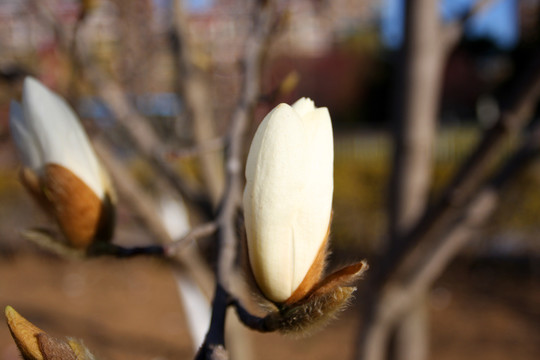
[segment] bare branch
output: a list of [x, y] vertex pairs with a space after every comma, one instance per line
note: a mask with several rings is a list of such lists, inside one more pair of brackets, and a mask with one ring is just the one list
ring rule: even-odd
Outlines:
[[[172, 240], [161, 218], [156, 210], [157, 208], [153, 198], [146, 193], [124, 167], [111, 153], [107, 147], [106, 143], [98, 139], [94, 139], [94, 147], [104, 164], [109, 170], [117, 189], [124, 201], [138, 214], [149, 231], [162, 246], [170, 244]], [[211, 293], [213, 279], [206, 265], [195, 250], [188, 246], [183, 248], [183, 251], [171, 253], [168, 257], [178, 259], [181, 265], [186, 267], [189, 273], [201, 288], [205, 294]]]
[[[190, 186], [183, 179], [162, 157], [164, 150], [158, 137], [145, 118], [138, 113], [129, 102], [122, 87], [103, 72], [101, 68], [95, 63], [86, 50], [92, 47], [84, 45], [78, 46], [76, 33], [71, 36], [65, 32], [59, 22], [49, 10], [42, 4], [37, 2], [33, 5], [37, 8], [39, 15], [55, 32], [65, 52], [71, 56], [74, 62], [78, 63], [99, 96], [113, 113], [115, 118], [123, 127], [134, 141], [139, 151], [152, 165], [156, 171], [161, 172], [174, 188], [181, 194], [184, 199], [195, 205], [200, 212], [207, 217], [211, 217], [211, 207], [207, 198], [201, 193], [196, 191]], [[78, 23], [76, 29], [85, 24]]]
[[432, 163], [432, 150], [435, 136], [437, 111], [441, 85], [442, 63], [437, 50], [438, 39], [431, 34], [438, 30], [437, 4], [430, 0], [417, 0], [407, 5], [406, 38], [403, 51], [404, 57], [399, 66], [400, 79], [396, 87], [393, 136], [394, 144], [390, 190], [390, 206], [389, 210], [390, 244], [396, 243], [404, 232], [408, 231], [413, 223], [419, 218], [425, 207], [427, 201]]
[[507, 161], [500, 171], [489, 180], [485, 184], [463, 212], [462, 217], [443, 235], [421, 253], [422, 261], [418, 261], [415, 268], [410, 271], [407, 277], [389, 281], [384, 286], [374, 308], [370, 314], [373, 318], [369, 323], [373, 325], [369, 332], [365, 332], [363, 342], [367, 344], [366, 355], [371, 358], [381, 358], [380, 350], [388, 340], [388, 329], [410, 309], [413, 305], [419, 301], [432, 284], [442, 273], [448, 264], [470, 239], [476, 234], [479, 227], [486, 221], [497, 206], [499, 189], [513, 180], [516, 173], [524, 169], [534, 159], [540, 154], [540, 126], [537, 127], [532, 136]]
[[219, 229], [219, 258], [218, 258], [216, 291], [213, 303], [213, 314], [211, 324], [204, 343], [196, 358], [201, 359], [212, 359], [216, 349], [223, 349], [225, 312], [229, 300], [228, 293], [233, 273], [237, 241], [235, 227], [237, 212], [241, 198], [243, 152], [245, 133], [249, 117], [259, 97], [260, 87], [260, 77], [262, 58], [273, 29], [275, 13], [274, 3], [267, 1], [257, 1], [257, 5], [253, 10], [253, 22], [245, 46], [244, 75], [241, 93], [238, 103], [232, 117], [231, 127], [227, 137], [226, 160], [226, 188], [219, 208], [217, 220]]
[[245, 47], [244, 74], [241, 95], [232, 117], [230, 130], [226, 142], [226, 190], [220, 206], [218, 220], [222, 237], [218, 275], [225, 284], [227, 275], [232, 268], [236, 242], [236, 237], [234, 230], [236, 212], [241, 200], [241, 188], [243, 183], [242, 174], [244, 156], [243, 155], [245, 133], [250, 115], [259, 97], [262, 59], [269, 42], [275, 20], [275, 11], [273, 2], [258, 1], [261, 5], [254, 10], [255, 18], [250, 35], [247, 39]]
[[160, 243], [165, 244], [172, 242], [168, 232], [156, 210], [157, 207], [153, 205], [154, 201], [146, 192], [142, 191], [133, 176], [125, 169], [124, 165], [113, 156], [104, 142], [98, 139], [94, 139], [93, 144], [96, 151], [113, 178], [115, 185], [117, 189], [131, 206], [141, 217], [150, 231]]
[[444, 26], [442, 30], [442, 34], [443, 42], [442, 40], [443, 51], [447, 54], [451, 51], [462, 37], [465, 30], [466, 23], [472, 18], [483, 11], [487, 9], [499, 0], [479, 0], [472, 5], [468, 10], [457, 19], [450, 23]]
[[176, 253], [181, 250], [186, 246], [200, 238], [202, 238], [213, 234], [217, 231], [218, 227], [215, 222], [209, 222], [198, 226], [194, 228], [190, 231], [185, 236], [180, 239], [174, 241], [166, 246], [165, 253], [169, 256]]
[[88, 250], [88, 256], [102, 256], [107, 255], [112, 256], [118, 258], [129, 258], [139, 256], [154, 256], [163, 258], [166, 254], [165, 249], [162, 245], [151, 245], [147, 246], [127, 247], [121, 246], [111, 243], [101, 243], [97, 242], [92, 245]]
[[277, 329], [269, 327], [268, 323], [265, 318], [258, 317], [250, 313], [241, 303], [238, 299], [235, 299], [230, 302], [235, 308], [238, 317], [242, 323], [249, 328], [256, 331], [264, 333], [276, 331]]
[[118, 84], [105, 75], [97, 65], [92, 62], [86, 54], [79, 52], [80, 58], [87, 76], [100, 97], [113, 113], [115, 118], [124, 128], [134, 141], [139, 151], [153, 166], [158, 172], [162, 173], [174, 188], [181, 194], [183, 198], [198, 206], [199, 210], [204, 214], [208, 215], [208, 200], [200, 193], [191, 188], [183, 179], [162, 157], [163, 151], [161, 142], [145, 118], [138, 114], [129, 103], [124, 91]]
[[[389, 218], [389, 247], [397, 246], [403, 235], [414, 225], [425, 209], [428, 200], [433, 163], [433, 146], [436, 134], [437, 112], [439, 106], [442, 76], [445, 61], [442, 56], [440, 39], [435, 35], [442, 29], [438, 14], [437, 2], [430, 0], [414, 0], [406, 3], [406, 34], [403, 47], [404, 56], [399, 63], [399, 80], [395, 93], [395, 101], [393, 139], [394, 146], [390, 187]], [[398, 353], [401, 360], [422, 360], [426, 358], [427, 341], [425, 328], [424, 303], [419, 302], [393, 330], [396, 338], [394, 353]], [[375, 360], [367, 356], [364, 360]], [[387, 348], [385, 343], [380, 352]]]
[[521, 146], [506, 162], [501, 168], [481, 189], [469, 204], [463, 214], [449, 230], [424, 253], [423, 258], [427, 260], [416, 266], [404, 280], [408, 288], [417, 289], [427, 289], [442, 272], [449, 262], [488, 218], [496, 208], [500, 189], [514, 179], [516, 174], [522, 171], [538, 156], [540, 149], [540, 125], [537, 125], [531, 136]]
[[209, 140], [208, 140], [203, 143], [190, 148], [177, 150], [178, 149], [169, 150], [164, 151], [164, 157], [168, 160], [188, 158], [196, 157], [209, 152], [221, 151], [224, 147], [225, 139], [221, 137]]
[[506, 138], [523, 127], [531, 114], [532, 108], [540, 96], [540, 52], [537, 52], [528, 67], [523, 70], [512, 87], [508, 101], [503, 105], [499, 120], [484, 136], [471, 155], [461, 167], [438, 201], [434, 205], [427, 209], [422, 217], [410, 232], [406, 235], [393, 254], [389, 255], [387, 261], [383, 266], [383, 278], [399, 269], [407, 268], [418, 259], [412, 250], [424, 242], [428, 242], [438, 235], [449, 224], [459, 211], [459, 209], [477, 193], [491, 161]]
[[[191, 45], [188, 36], [187, 20], [184, 15], [181, 1], [176, 1], [174, 6], [175, 18], [173, 37], [174, 43], [172, 47], [176, 60], [181, 95], [185, 102], [186, 112], [193, 126], [194, 139], [198, 147], [214, 138], [212, 99], [210, 98], [208, 86], [205, 77], [204, 71], [193, 63], [193, 55], [195, 51]], [[224, 170], [220, 154], [210, 153], [203, 153], [199, 156], [203, 180], [213, 205], [217, 205], [222, 194], [224, 186]]]
[[380, 334], [389, 326], [405, 313], [409, 307], [417, 301], [420, 297], [442, 273], [448, 264], [470, 239], [476, 234], [478, 229], [489, 217], [496, 208], [498, 200], [498, 193], [501, 187], [506, 185], [514, 179], [516, 174], [526, 168], [540, 153], [540, 126], [537, 126], [532, 135], [506, 162], [504, 166], [484, 185], [471, 202], [463, 214], [462, 220], [457, 223], [443, 236], [422, 254], [424, 261], [418, 263], [415, 269], [409, 274], [408, 278], [390, 282], [385, 286], [375, 314], [380, 320], [376, 323], [377, 328], [371, 333]]

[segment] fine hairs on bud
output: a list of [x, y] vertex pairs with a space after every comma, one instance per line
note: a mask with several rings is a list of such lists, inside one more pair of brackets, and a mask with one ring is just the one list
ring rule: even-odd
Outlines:
[[331, 274], [318, 283], [315, 287], [306, 297], [295, 303], [291, 304], [283, 304], [265, 318], [265, 322], [268, 328], [275, 329], [286, 334], [292, 334], [296, 336], [307, 336], [322, 328], [349, 304], [356, 289], [356, 287], [349, 285], [360, 277], [368, 268], [367, 263], [364, 261], [347, 266]]
[[356, 288], [350, 285], [368, 268], [366, 262], [360, 262], [341, 269], [325, 277], [326, 260], [329, 252], [329, 236], [332, 214], [334, 148], [331, 118], [327, 107], [317, 107], [310, 98], [301, 98], [292, 105], [280, 104], [267, 114], [256, 131], [249, 152], [246, 165], [246, 185], [243, 196], [247, 251], [247, 279], [252, 281], [253, 287], [273, 308], [263, 320], [262, 330], [304, 335], [326, 324], [335, 314], [346, 306]]
[[268, 315], [264, 318], [265, 328], [285, 334], [300, 337], [308, 336], [324, 327], [351, 303], [356, 287], [350, 285], [362, 277], [369, 267], [365, 260], [342, 268], [323, 278], [329, 252], [328, 246], [330, 235], [330, 227], [329, 225], [325, 240], [316, 260], [316, 270], [308, 272], [307, 277], [313, 278], [308, 282], [312, 284], [308, 292], [303, 294], [300, 298], [294, 294], [285, 303], [275, 303], [266, 298], [257, 284], [249, 263], [245, 232], [240, 232], [242, 260], [245, 271], [245, 280], [254, 291], [253, 295], [261, 307], [267, 311]]
[[40, 350], [43, 356], [44, 360], [51, 359], [74, 360], [79, 359], [73, 351], [70, 346], [66, 341], [59, 339], [53, 337], [45, 333], [41, 333], [37, 335], [37, 338]]
[[306, 337], [323, 328], [343, 310], [348, 306], [353, 297], [356, 287], [350, 285], [361, 277], [368, 268], [366, 260], [345, 267], [321, 279], [327, 262], [330, 225], [324, 243], [317, 260], [318, 266], [316, 282], [309, 291], [300, 298], [293, 296], [284, 303], [275, 303], [266, 298], [258, 286], [250, 267], [246, 241], [245, 232], [241, 232], [241, 252], [246, 275], [245, 279], [254, 291], [254, 296], [261, 307], [267, 311], [268, 315], [264, 318], [265, 328], [298, 337]]

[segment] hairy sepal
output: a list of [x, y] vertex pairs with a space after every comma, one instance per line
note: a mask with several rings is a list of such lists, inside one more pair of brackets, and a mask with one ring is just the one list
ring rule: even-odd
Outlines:
[[322, 280], [303, 298], [293, 303], [278, 305], [278, 309], [266, 316], [265, 321], [268, 328], [276, 330], [286, 334], [292, 334], [296, 336], [306, 336], [322, 328], [349, 304], [356, 289], [356, 287], [349, 285], [362, 276], [362, 275], [368, 267], [366, 262], [362, 261], [345, 267], [329, 275]]
[[10, 332], [24, 360], [45, 360], [40, 350], [37, 336], [44, 332], [39, 328], [24, 318], [10, 306], [5, 307], [5, 315]]

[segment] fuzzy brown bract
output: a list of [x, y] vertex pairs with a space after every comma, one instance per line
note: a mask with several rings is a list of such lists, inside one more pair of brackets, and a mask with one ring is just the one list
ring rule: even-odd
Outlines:
[[10, 306], [6, 306], [5, 313], [8, 326], [12, 336], [24, 360], [95, 360], [95, 358], [85, 346], [79, 341], [72, 339], [59, 339], [48, 334], [23, 317]]
[[364, 272], [369, 268], [365, 260], [357, 263], [347, 266], [331, 274], [322, 280], [303, 298], [294, 303], [277, 305], [277, 309], [266, 316], [264, 320], [267, 327], [287, 334], [293, 334], [299, 336], [306, 336], [322, 328], [349, 304], [356, 289], [354, 286], [350, 286], [353, 282], [361, 277]]

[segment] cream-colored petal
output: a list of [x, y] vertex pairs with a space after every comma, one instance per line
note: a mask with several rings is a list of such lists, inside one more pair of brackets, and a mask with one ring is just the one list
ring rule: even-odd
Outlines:
[[297, 243], [298, 248], [295, 252], [296, 256], [295, 263], [297, 264], [294, 282], [299, 284], [303, 279], [306, 273], [313, 262], [321, 246], [327, 232], [331, 216], [333, 187], [333, 138], [330, 117], [326, 108], [320, 108], [309, 113], [302, 118], [307, 137], [305, 164], [307, 168], [304, 187], [301, 196], [301, 204], [295, 226], [303, 240]]
[[301, 107], [308, 112], [304, 120], [300, 118], [297, 111], [285, 104], [281, 104], [265, 117], [254, 138], [249, 154], [246, 169], [246, 188], [244, 194], [244, 201], [249, 257], [256, 281], [263, 292], [269, 299], [278, 302], [285, 301], [301, 283], [312, 264], [324, 240], [330, 219], [332, 192], [333, 152], [332, 133], [330, 119], [326, 109], [308, 111], [309, 103]]
[[289, 105], [281, 104], [265, 117], [254, 137], [246, 166], [246, 188], [244, 194], [244, 200], [249, 257], [254, 275], [259, 286], [266, 296], [275, 301], [284, 301], [293, 291], [294, 256], [293, 252], [294, 220], [296, 215], [303, 175], [302, 162], [303, 156], [302, 121]]
[[315, 110], [315, 106], [314, 102], [310, 98], [302, 97], [293, 104], [292, 107], [297, 113], [300, 117], [302, 117], [308, 113]]
[[86, 134], [73, 111], [63, 99], [48, 89], [32, 77], [27, 77], [24, 82], [23, 93], [23, 113], [28, 125], [28, 130], [37, 136], [37, 146], [43, 156], [44, 163], [56, 163], [69, 169], [90, 187], [100, 199], [104, 197], [104, 191], [101, 179], [101, 172], [99, 163]]
[[41, 154], [37, 146], [37, 142], [34, 134], [28, 130], [28, 126], [25, 119], [21, 105], [17, 101], [12, 101], [10, 107], [10, 130], [24, 165], [31, 168], [32, 170], [36, 171], [43, 166], [43, 162]]

